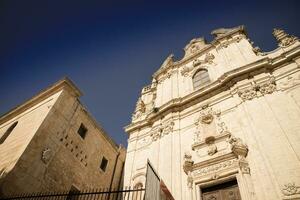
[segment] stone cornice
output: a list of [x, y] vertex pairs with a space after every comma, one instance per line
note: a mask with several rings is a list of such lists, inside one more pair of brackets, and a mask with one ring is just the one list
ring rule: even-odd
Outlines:
[[[265, 57], [252, 63], [247, 64], [243, 66], [225, 73], [215, 81], [210, 84], [204, 88], [201, 89], [189, 94], [184, 97], [175, 98], [162, 105], [157, 112], [153, 112], [148, 115], [146, 119], [133, 123], [125, 127], [125, 131], [128, 133], [145, 126], [150, 126], [155, 120], [158, 117], [169, 112], [180, 111], [184, 109], [184, 105], [192, 102], [193, 105], [199, 102], [195, 101], [208, 94], [211, 94], [221, 88], [225, 86], [229, 83], [235, 78], [244, 74], [255, 71], [265, 68], [268, 69], [272, 69], [287, 61], [299, 56], [300, 52], [300, 47], [299, 45], [295, 47], [284, 52], [278, 56], [273, 58]], [[238, 81], [230, 83], [233, 84]]]
[[152, 77], [156, 79], [157, 77], [168, 70], [172, 68], [177, 68], [195, 59], [195, 58], [200, 56], [206, 52], [216, 47], [219, 43], [220, 45], [220, 41], [226, 38], [239, 32], [241, 32], [245, 34], [247, 38], [247, 36], [245, 28], [243, 25], [231, 29], [233, 30], [227, 33], [215, 38], [212, 42], [206, 45], [205, 47], [191, 55], [183, 58], [181, 60], [173, 62], [171, 65], [167, 66], [161, 67], [154, 73]]
[[0, 117], [0, 123], [2, 123], [10, 119], [19, 114], [25, 110], [35, 105], [44, 100], [50, 96], [58, 92], [59, 91], [64, 89], [68, 91], [73, 95], [77, 97], [79, 97], [83, 94], [69, 78], [65, 77], [59, 81], [42, 91], [24, 103], [16, 107], [4, 114]]

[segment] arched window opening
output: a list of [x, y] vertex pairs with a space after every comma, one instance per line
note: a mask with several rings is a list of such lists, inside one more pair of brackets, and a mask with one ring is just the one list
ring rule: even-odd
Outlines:
[[17, 126], [18, 122], [19, 121], [17, 121], [13, 123], [5, 132], [1, 137], [0, 135], [0, 144], [4, 143], [4, 142], [6, 139], [11, 133], [16, 126]]
[[209, 83], [210, 83], [210, 80], [208, 72], [206, 69], [201, 69], [199, 70], [194, 74], [193, 79], [193, 84], [194, 90], [196, 90]]

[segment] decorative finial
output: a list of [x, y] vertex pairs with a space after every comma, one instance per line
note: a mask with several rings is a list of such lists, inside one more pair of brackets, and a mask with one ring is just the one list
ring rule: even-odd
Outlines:
[[287, 34], [284, 30], [280, 29], [273, 28], [273, 33], [272, 33], [274, 37], [275, 37], [278, 42], [278, 45], [281, 47], [287, 47], [293, 44], [297, 41], [298, 41], [298, 38], [294, 36]]

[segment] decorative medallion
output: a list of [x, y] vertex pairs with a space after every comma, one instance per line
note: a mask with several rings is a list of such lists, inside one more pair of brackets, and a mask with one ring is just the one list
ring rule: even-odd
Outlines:
[[46, 148], [42, 151], [42, 155], [41, 158], [44, 163], [47, 164], [50, 160], [52, 156], [52, 150], [50, 148]]

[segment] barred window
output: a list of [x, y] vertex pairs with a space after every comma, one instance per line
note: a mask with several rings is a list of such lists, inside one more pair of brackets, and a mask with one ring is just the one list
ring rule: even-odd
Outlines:
[[201, 69], [199, 70], [194, 74], [193, 79], [193, 84], [194, 90], [197, 90], [203, 86], [209, 83], [210, 83], [210, 79], [209, 76], [208, 71], [204, 69]]
[[4, 143], [4, 142], [11, 133], [16, 126], [17, 126], [18, 122], [17, 120], [16, 122], [15, 122], [5, 131], [3, 135], [0, 135], [0, 144]]

